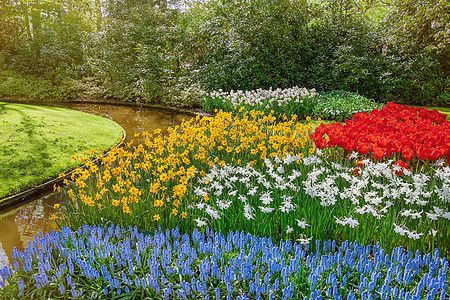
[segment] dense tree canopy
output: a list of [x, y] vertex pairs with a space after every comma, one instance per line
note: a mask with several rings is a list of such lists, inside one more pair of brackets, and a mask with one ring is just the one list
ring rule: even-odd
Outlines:
[[182, 2], [158, 0], [3, 0], [0, 9], [0, 57], [3, 67], [49, 79], [56, 85], [69, 79], [75, 90], [87, 92], [93, 97], [118, 98], [129, 101], [166, 101], [170, 104], [175, 99], [192, 104], [190, 92], [202, 89], [248, 89], [300, 86], [326, 91], [336, 89], [354, 91], [381, 101], [394, 101], [418, 104], [445, 104], [449, 99], [449, 78], [450, 4], [448, 0], [332, 0], [316, 1], [294, 0], [218, 0]]

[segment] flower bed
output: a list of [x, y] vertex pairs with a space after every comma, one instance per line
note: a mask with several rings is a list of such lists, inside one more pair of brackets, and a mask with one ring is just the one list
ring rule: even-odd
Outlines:
[[[447, 276], [446, 258], [450, 257], [449, 239], [450, 197], [450, 167], [439, 166], [424, 173], [413, 172], [401, 161], [374, 162], [355, 152], [349, 153], [348, 158], [339, 163], [328, 161], [325, 152], [315, 148], [310, 136], [312, 126], [298, 123], [294, 118], [277, 122], [274, 116], [255, 111], [247, 112], [240, 108], [236, 115], [220, 111], [216, 116], [194, 119], [168, 130], [168, 135], [144, 133], [145, 144], [112, 150], [99, 166], [89, 163], [87, 169], [79, 169], [74, 173], [65, 190], [68, 200], [57, 215], [58, 222], [70, 226], [76, 233], [66, 229], [32, 245], [28, 251], [43, 261], [35, 279], [19, 271], [10, 288], [1, 289], [0, 294], [24, 286], [24, 293], [31, 289], [37, 293], [50, 290], [67, 295], [81, 292], [89, 298], [117, 298], [119, 293], [138, 298], [144, 295], [164, 298], [164, 288], [168, 298], [215, 297], [217, 288], [221, 299], [241, 297], [277, 299], [284, 298], [337, 299], [341, 296], [350, 299], [370, 299], [370, 293], [382, 299], [439, 299], [448, 295]], [[202, 269], [206, 258], [217, 261], [221, 277], [205, 279]], [[265, 256], [281, 252], [279, 262], [283, 267], [272, 272]], [[422, 264], [434, 261], [429, 270], [413, 267], [424, 258], [415, 251], [433, 253]], [[174, 263], [170, 273], [152, 273], [152, 266], [168, 264], [171, 258]], [[248, 259], [247, 268], [252, 268], [251, 275], [247, 280], [244, 268], [238, 269], [234, 264], [239, 257]], [[54, 245], [48, 267], [44, 251], [32, 250], [32, 246], [48, 248], [48, 240]], [[244, 246], [229, 246], [230, 240], [240, 239], [245, 237]], [[120, 227], [93, 229], [89, 225], [114, 224]], [[63, 270], [43, 276], [47, 269], [58, 268], [61, 263]], [[330, 241], [324, 249], [312, 240]], [[66, 272], [70, 272], [69, 255], [75, 271], [68, 279]], [[382, 259], [381, 248], [395, 256]], [[36, 292], [35, 282], [46, 287]], [[148, 236], [162, 227], [164, 233]], [[355, 241], [371, 247], [356, 247]], [[257, 243], [269, 245], [266, 252]], [[27, 272], [35, 273], [26, 261]], [[11, 272], [4, 268], [3, 275], [8, 277]], [[209, 227], [227, 236], [210, 232]], [[189, 249], [190, 255], [177, 253]], [[123, 232], [129, 226], [139, 228]], [[234, 278], [228, 277], [233, 267]], [[170, 249], [173, 256], [164, 256]], [[163, 274], [166, 285], [161, 287]], [[358, 257], [351, 263], [349, 257]], [[443, 269], [436, 273], [439, 264]], [[16, 257], [26, 258], [15, 252]], [[204, 253], [206, 247], [212, 248]]]
[[59, 231], [37, 237], [24, 251], [13, 250], [15, 272], [6, 267], [0, 270], [0, 286], [8, 285], [0, 291], [12, 297], [19, 295], [26, 299], [54, 297], [96, 299], [94, 298], [209, 299], [373, 299], [445, 299], [448, 291], [448, 261], [440, 258], [437, 249], [433, 254], [405, 253], [402, 248], [395, 248], [390, 256], [378, 245], [371, 247], [345, 241], [340, 247], [333, 241], [326, 241], [321, 248], [320, 242], [316, 241], [316, 252], [311, 252], [300, 244], [282, 241], [276, 246], [270, 238], [253, 236], [242, 232], [231, 232], [226, 236], [206, 229], [204, 234], [195, 229], [191, 234], [181, 235], [177, 229], [159, 231], [151, 235], [140, 232], [135, 228], [92, 226], [84, 225], [75, 232], [65, 226]]
[[389, 103], [380, 110], [374, 110], [369, 113], [358, 113], [352, 116], [352, 120], [347, 120], [345, 125], [338, 123], [319, 125], [311, 136], [317, 148], [322, 149], [326, 147], [330, 148], [337, 146], [348, 152], [357, 151], [361, 154], [368, 154], [376, 160], [387, 158], [403, 159], [407, 161], [413, 159], [434, 161], [440, 158], [449, 157], [450, 153], [450, 122], [445, 120], [446, 115], [440, 113], [436, 110], [430, 111], [424, 108], [415, 108]]
[[369, 161], [348, 160], [344, 165], [327, 162], [319, 151], [314, 150], [308, 137], [311, 126], [293, 122], [275, 122], [274, 117], [255, 112], [245, 113], [242, 118], [220, 111], [216, 117], [192, 120], [170, 130], [168, 136], [157, 135], [131, 150], [116, 149], [104, 158], [102, 166], [91, 165], [90, 169], [76, 171], [68, 195], [70, 200], [61, 212], [72, 228], [87, 224], [93, 225], [109, 222], [123, 226], [132, 225], [144, 230], [153, 230], [159, 226], [170, 229], [178, 225], [184, 233], [206, 225], [226, 233], [237, 229], [255, 235], [296, 240], [306, 244], [312, 239], [356, 240], [365, 244], [379, 243], [390, 252], [397, 245], [423, 251], [439, 247], [442, 253], [447, 253], [449, 234], [447, 229], [450, 209], [448, 192], [450, 169], [441, 168], [426, 175], [414, 175], [397, 163], [373, 164]]
[[[256, 168], [250, 166], [238, 167], [227, 165], [212, 168], [195, 186], [195, 195], [201, 199], [208, 198], [207, 202], [203, 201], [192, 203], [190, 213], [200, 226], [209, 225], [227, 232], [236, 229], [243, 230], [259, 235], [278, 236], [291, 239], [306, 244], [312, 239], [351, 239], [366, 244], [375, 244], [379, 242], [390, 251], [395, 246], [404, 245], [411, 249], [418, 249], [417, 239], [433, 248], [437, 244], [445, 253], [448, 249], [450, 210], [449, 201], [450, 167], [441, 168], [430, 174], [414, 174], [391, 163], [374, 163], [369, 160], [360, 161], [359, 174], [354, 174], [354, 161], [346, 166], [324, 161], [318, 156], [305, 157], [301, 163], [298, 156], [287, 156], [283, 159], [275, 158], [271, 160], [266, 158], [262, 167]], [[396, 174], [400, 171], [404, 172], [403, 177]]]
[[310, 90], [303, 88], [294, 87], [287, 89], [244, 91], [232, 91], [228, 92], [216, 91], [207, 94], [205, 101], [202, 104], [205, 110], [211, 112], [215, 110], [233, 111], [234, 108], [242, 108], [248, 111], [255, 109], [267, 113], [271, 112], [278, 118], [285, 116], [290, 119], [294, 114], [302, 120], [307, 116], [341, 121], [355, 113], [359, 112], [370, 111], [382, 106], [373, 101], [354, 93], [342, 91], [335, 91], [324, 93], [316, 93], [314, 89]]
[[229, 91], [231, 92], [214, 91], [206, 95], [206, 100], [202, 103], [203, 109], [211, 112], [215, 110], [231, 111], [235, 108], [242, 108], [247, 111], [254, 110], [262, 111], [268, 113], [273, 110], [274, 115], [278, 117], [284, 115], [290, 118], [294, 115], [301, 118], [311, 115], [314, 105], [314, 97], [316, 93], [314, 89], [310, 90], [303, 88], [294, 87], [286, 89], [266, 90], [259, 89], [251, 91]]
[[312, 126], [297, 123], [292, 120], [285, 122], [276, 122], [273, 116], [254, 112], [244, 112], [242, 118], [234, 116], [230, 113], [219, 112], [214, 118], [199, 118], [185, 122], [181, 126], [170, 129], [168, 136], [162, 136], [155, 132], [154, 138], [149, 135], [144, 144], [130, 150], [115, 149], [104, 158], [102, 166], [93, 165], [87, 170], [78, 170], [73, 174], [71, 189], [68, 189], [69, 207], [64, 212], [70, 220], [70, 225], [75, 227], [85, 223], [93, 225], [108, 221], [125, 226], [131, 225], [150, 230], [162, 225], [172, 227], [179, 225], [182, 230], [190, 231], [194, 217], [188, 206], [207, 201], [204, 197], [195, 196], [194, 190], [200, 178], [204, 178], [206, 173], [214, 166], [233, 165], [242, 166], [251, 165], [256, 166], [264, 164], [264, 158], [295, 154], [305, 156], [314, 151], [309, 135]]
[[332, 91], [325, 93], [317, 93], [314, 97], [315, 103], [312, 114], [313, 116], [328, 120], [333, 120], [342, 121], [350, 117], [354, 114], [361, 112], [366, 112], [381, 108], [381, 105], [358, 94], [345, 91]]

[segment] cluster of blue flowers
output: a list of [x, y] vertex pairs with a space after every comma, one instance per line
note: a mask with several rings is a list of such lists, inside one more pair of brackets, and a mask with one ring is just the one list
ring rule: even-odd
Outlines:
[[[190, 298], [211, 299], [348, 299], [396, 299], [417, 300], [446, 299], [448, 262], [445, 258], [440, 258], [437, 249], [432, 255], [407, 252], [397, 247], [389, 257], [379, 245], [373, 247], [344, 242], [339, 248], [334, 241], [326, 241], [322, 247], [317, 240], [314, 252], [299, 244], [283, 241], [276, 247], [270, 238], [253, 236], [242, 232], [233, 232], [225, 236], [205, 228], [205, 234], [195, 229], [191, 235], [182, 235], [175, 229], [146, 234], [138, 232], [137, 228], [86, 226], [74, 231], [66, 227], [59, 231], [37, 236], [23, 252], [16, 249], [12, 252], [14, 272], [7, 267], [0, 268], [0, 287], [4, 286], [12, 277], [27, 274], [27, 278], [34, 278], [33, 289], [57, 287], [60, 294], [75, 298], [92, 295], [108, 297], [126, 294], [135, 297], [144, 297], [154, 299], [185, 299]], [[20, 296], [30, 284], [16, 277]], [[23, 270], [19, 271], [19, 261]]]

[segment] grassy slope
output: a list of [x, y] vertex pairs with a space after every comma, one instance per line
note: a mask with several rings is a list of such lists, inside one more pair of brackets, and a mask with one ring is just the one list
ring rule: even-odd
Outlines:
[[110, 120], [81, 112], [58, 108], [8, 103], [0, 102], [0, 199], [6, 196], [31, 187], [48, 179], [53, 178], [62, 171], [74, 166], [70, 159], [73, 154], [80, 154], [93, 148], [98, 149], [103, 148], [107, 149], [118, 141], [122, 134], [122, 130], [119, 125]]

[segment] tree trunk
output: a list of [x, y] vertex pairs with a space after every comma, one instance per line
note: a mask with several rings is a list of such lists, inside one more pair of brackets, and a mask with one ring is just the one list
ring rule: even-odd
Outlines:
[[30, 42], [32, 38], [29, 18], [28, 9], [27, 5], [25, 1], [20, 1], [20, 5], [22, 13], [23, 21], [25, 29], [26, 27], [27, 37]]
[[32, 3], [31, 19], [31, 23], [33, 32], [33, 42], [35, 54], [37, 60], [40, 56], [41, 44], [41, 25], [40, 6], [40, 2], [41, 1], [37, 0], [36, 1]]

